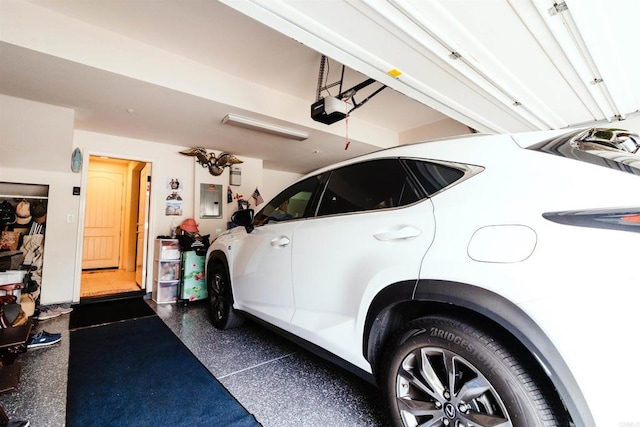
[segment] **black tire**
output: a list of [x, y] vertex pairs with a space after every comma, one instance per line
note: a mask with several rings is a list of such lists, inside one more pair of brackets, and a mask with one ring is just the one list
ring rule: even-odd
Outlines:
[[522, 427], [555, 426], [565, 426], [569, 424], [554, 396], [554, 389], [543, 379], [536, 381], [532, 370], [526, 371], [526, 364], [509, 352], [505, 346], [485, 332], [462, 321], [443, 316], [431, 316], [412, 321], [395, 337], [387, 348], [380, 381], [389, 404], [394, 425], [403, 426], [429, 425], [459, 427], [493, 425]]
[[220, 264], [214, 264], [208, 276], [208, 296], [209, 314], [212, 324], [218, 329], [228, 329], [240, 326], [244, 321], [244, 316], [240, 313], [234, 310], [229, 277], [225, 267]]

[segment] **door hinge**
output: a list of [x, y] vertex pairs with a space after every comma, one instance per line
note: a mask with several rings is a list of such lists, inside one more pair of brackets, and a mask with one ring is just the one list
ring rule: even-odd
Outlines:
[[548, 9], [548, 13], [552, 16], [554, 16], [560, 13], [567, 11], [568, 9], [566, 2], [561, 2], [559, 3], [555, 3], [552, 7]]

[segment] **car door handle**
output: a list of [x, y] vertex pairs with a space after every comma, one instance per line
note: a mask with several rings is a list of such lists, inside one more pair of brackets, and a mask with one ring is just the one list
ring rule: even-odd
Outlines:
[[414, 227], [405, 226], [397, 230], [390, 231], [373, 234], [377, 240], [383, 241], [404, 240], [414, 238], [421, 234], [421, 230]]
[[284, 236], [280, 236], [282, 237], [275, 238], [270, 242], [271, 246], [276, 247], [283, 247], [287, 246], [290, 242], [290, 239]]

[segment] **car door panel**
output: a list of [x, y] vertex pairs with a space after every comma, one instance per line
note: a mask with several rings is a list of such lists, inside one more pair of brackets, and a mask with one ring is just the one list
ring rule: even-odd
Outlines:
[[291, 270], [291, 258], [295, 230], [303, 224], [305, 219], [313, 210], [313, 200], [325, 179], [322, 174], [296, 183], [284, 190], [262, 208], [253, 219], [255, 228], [242, 239], [241, 247], [233, 248], [232, 253], [234, 257], [233, 272], [234, 281], [233, 285], [236, 308], [249, 312], [286, 330], [294, 312], [294, 305]]
[[[292, 328], [306, 339], [342, 355], [347, 351], [362, 347], [353, 345], [354, 340], [359, 342], [362, 338], [356, 331], [361, 330], [357, 325], [363, 322], [368, 305], [378, 291], [392, 283], [404, 280], [412, 280], [418, 277], [421, 262], [433, 239], [435, 231], [432, 202], [428, 199], [412, 206], [389, 210], [368, 212], [309, 220], [295, 231], [295, 243], [292, 253], [293, 287], [296, 310], [292, 320]], [[363, 361], [361, 352], [352, 355], [351, 363]]]
[[328, 178], [318, 205], [316, 218], [309, 220], [295, 231], [292, 257], [295, 310], [291, 328], [299, 335], [338, 354], [357, 365], [366, 365], [359, 348], [362, 337], [358, 332], [366, 315], [366, 308], [378, 291], [392, 283], [403, 280], [415, 280], [418, 276], [421, 261], [434, 237], [433, 207], [425, 192], [403, 161], [396, 158], [386, 158], [356, 164], [334, 170]]
[[291, 243], [294, 231], [301, 222], [293, 221], [260, 226], [256, 228], [238, 243], [239, 247], [231, 248], [234, 254], [233, 273], [234, 281], [233, 285], [235, 302], [238, 308], [265, 319], [283, 327], [290, 321], [294, 311], [291, 271]]

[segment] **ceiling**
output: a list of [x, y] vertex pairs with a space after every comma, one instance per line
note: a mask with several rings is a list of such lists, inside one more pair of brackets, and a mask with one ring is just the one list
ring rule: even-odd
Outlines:
[[[412, 130], [425, 129], [424, 136], [443, 136], [433, 129], [443, 124], [459, 123], [458, 130], [474, 129], [483, 132], [515, 132], [555, 128], [629, 118], [640, 109], [640, 80], [636, 59], [629, 56], [637, 50], [636, 17], [640, 15], [640, 2], [633, 0], [568, 1], [556, 7], [550, 0], [437, 0], [415, 2], [406, 0], [260, 0], [0, 0], [4, 17], [0, 23], [0, 93], [75, 109], [77, 129], [185, 146], [200, 146], [263, 159], [265, 167], [302, 173], [335, 161], [399, 143]], [[370, 77], [389, 86], [344, 120], [328, 126], [311, 120], [309, 110], [316, 97], [321, 52], [331, 58], [327, 82], [337, 81], [343, 64], [347, 64], [343, 90]], [[310, 133], [308, 140], [300, 142], [222, 124], [221, 119], [231, 112]], [[154, 58], [169, 58], [162, 67], [145, 68]], [[355, 98], [359, 103], [373, 88], [361, 90]], [[321, 96], [337, 96], [339, 87], [332, 87]], [[401, 75], [394, 77], [388, 73], [394, 69]]]

